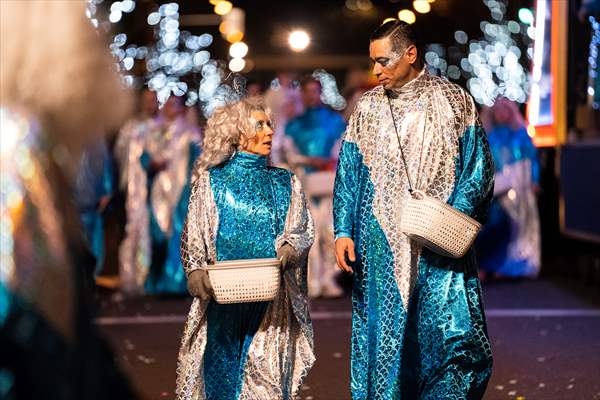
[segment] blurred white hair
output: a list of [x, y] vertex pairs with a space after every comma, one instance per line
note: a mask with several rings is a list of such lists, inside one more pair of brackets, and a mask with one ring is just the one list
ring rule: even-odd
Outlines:
[[222, 163], [227, 160], [237, 151], [245, 146], [247, 140], [255, 135], [256, 129], [251, 114], [254, 111], [263, 111], [270, 117], [270, 112], [261, 96], [245, 98], [235, 102], [216, 109], [208, 120], [203, 142], [202, 153], [197, 162], [196, 170], [198, 169], [205, 170]]
[[131, 96], [124, 88], [102, 35], [94, 29], [85, 14], [85, 1], [79, 0], [28, 1], [1, 0], [0, 5], [0, 105], [21, 109], [37, 118], [53, 141], [66, 145], [74, 154], [100, 134], [119, 127], [131, 110]]

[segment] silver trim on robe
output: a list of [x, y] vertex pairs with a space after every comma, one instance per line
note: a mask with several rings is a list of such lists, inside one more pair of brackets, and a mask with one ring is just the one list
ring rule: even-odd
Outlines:
[[[468, 126], [480, 125], [475, 106], [470, 96], [458, 86], [440, 78], [422, 72], [418, 77], [401, 88], [392, 92], [391, 102], [413, 186], [442, 201], [446, 202], [454, 189], [456, 164], [459, 148], [459, 139]], [[410, 196], [407, 176], [404, 169], [387, 99], [383, 88], [379, 86], [363, 94], [350, 120], [343, 140], [357, 144], [363, 157], [363, 161], [370, 172], [375, 191], [372, 211], [384, 232], [394, 256], [395, 278], [406, 309], [418, 274], [418, 267], [421, 249], [418, 245], [412, 243], [399, 229], [402, 212]]]

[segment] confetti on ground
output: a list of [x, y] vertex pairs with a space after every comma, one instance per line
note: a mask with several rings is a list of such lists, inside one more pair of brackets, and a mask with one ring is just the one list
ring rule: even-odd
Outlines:
[[539, 362], [544, 362], [546, 361], [546, 357], [538, 357], [537, 360]]
[[494, 387], [496, 388], [495, 389], [500, 391], [504, 390], [504, 386], [502, 385], [498, 385]]
[[169, 396], [169, 392], [162, 392], [161, 395], [161, 397], [165, 397]]
[[333, 357], [336, 358], [340, 358], [342, 357], [342, 353], [338, 352], [334, 353], [333, 352]]
[[130, 351], [135, 349], [135, 346], [130, 340], [126, 339], [125, 342], [125, 348]]
[[574, 388], [574, 384], [569, 384], [566, 388], [569, 390], [573, 389]]
[[302, 385], [301, 390], [309, 390], [310, 388], [310, 386], [306, 385]]
[[545, 387], [545, 383], [539, 383], [538, 387], [540, 388], [544, 388]]
[[508, 393], [509, 396], [516, 396], [517, 392], [514, 390], [510, 391]]
[[516, 400], [525, 400], [525, 397], [523, 396], [518, 396], [517, 395]]
[[146, 357], [142, 355], [138, 355], [138, 360], [139, 360], [148, 365], [148, 364], [152, 364], [156, 362], [156, 360], [152, 358]]
[[514, 385], [518, 382], [517, 381], [516, 379], [511, 379], [509, 382], [509, 384]]

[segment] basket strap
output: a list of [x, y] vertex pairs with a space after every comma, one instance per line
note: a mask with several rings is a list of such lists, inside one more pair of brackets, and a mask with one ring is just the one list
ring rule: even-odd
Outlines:
[[413, 193], [413, 188], [410, 176], [404, 154], [400, 136], [399, 135], [392, 107], [390, 97], [390, 91], [385, 89], [385, 95], [387, 99], [393, 124], [397, 139], [400, 150], [401, 156], [407, 177], [409, 186], [409, 193]]

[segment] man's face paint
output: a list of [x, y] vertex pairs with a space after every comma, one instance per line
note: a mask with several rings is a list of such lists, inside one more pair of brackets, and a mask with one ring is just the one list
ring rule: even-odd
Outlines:
[[386, 89], [400, 88], [410, 80], [412, 64], [416, 61], [416, 49], [413, 44], [400, 51], [394, 50], [391, 42], [389, 38], [382, 39], [371, 41], [369, 49], [371, 62], [373, 63], [373, 72], [377, 77], [380, 84]]

